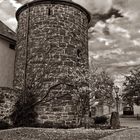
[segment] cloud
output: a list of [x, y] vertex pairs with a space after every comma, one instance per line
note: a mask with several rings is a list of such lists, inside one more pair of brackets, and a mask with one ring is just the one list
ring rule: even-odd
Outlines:
[[125, 38], [129, 38], [127, 39], [131, 38], [131, 36], [128, 30], [125, 29], [119, 26], [113, 25], [115, 24], [110, 24], [108, 28], [109, 28], [110, 33], [113, 33], [111, 34], [116, 33], [117, 33], [121, 36]]
[[104, 43], [105, 46], [109, 46], [114, 43], [114, 40], [101, 37], [97, 37], [97, 40], [102, 43]]
[[137, 60], [131, 60], [124, 62], [114, 63], [110, 65], [120, 67], [131, 66], [136, 66], [140, 65], [140, 58], [135, 59]]
[[72, 0], [75, 2], [81, 5], [86, 8], [89, 12], [94, 13], [99, 13], [103, 14], [108, 12], [111, 8], [112, 6], [112, 0], [105, 0], [107, 1], [99, 0]]
[[117, 75], [114, 74], [113, 76], [115, 80], [114, 79], [115, 85], [116, 85], [120, 88], [122, 88], [123, 83], [125, 80], [125, 76], [120, 74], [115, 74]]
[[9, 0], [3, 0], [5, 1], [1, 1], [0, 6], [0, 14], [1, 12], [0, 16], [0, 20], [4, 22], [4, 23], [12, 29], [15, 30], [16, 26], [16, 20], [14, 20], [16, 8], [14, 7], [13, 6], [10, 2]]
[[9, 0], [10, 3], [17, 9], [22, 6], [22, 4], [17, 2], [18, 1], [13, 0]]
[[102, 50], [95, 51], [93, 52], [91, 51], [89, 55], [93, 58], [99, 62], [97, 63], [101, 63], [101, 64], [106, 61], [105, 65], [109, 65], [107, 64], [112, 63], [113, 59], [115, 60], [115, 63], [118, 56], [119, 55], [123, 55], [126, 53], [120, 48], [116, 48], [118, 49], [114, 49]]
[[25, 3], [33, 1], [34, 0], [13, 0], [21, 4], [25, 4]]
[[10, 18], [6, 20], [5, 19], [5, 24], [9, 26], [13, 31], [15, 31], [17, 26], [17, 20], [14, 18], [12, 17]]
[[4, 0], [0, 0], [0, 3], [4, 2], [2, 1]]
[[133, 44], [136, 46], [140, 46], [140, 40], [132, 40]]

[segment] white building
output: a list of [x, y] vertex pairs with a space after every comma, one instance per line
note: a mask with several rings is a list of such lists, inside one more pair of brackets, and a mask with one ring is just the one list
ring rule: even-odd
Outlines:
[[13, 49], [15, 49], [16, 41], [16, 33], [14, 32], [9, 28], [2, 22], [0, 20], [0, 87], [12, 87], [13, 85], [14, 69], [15, 50]]

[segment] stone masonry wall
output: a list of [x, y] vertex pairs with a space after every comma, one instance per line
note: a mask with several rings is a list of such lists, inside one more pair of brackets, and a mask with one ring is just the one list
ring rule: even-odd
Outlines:
[[15, 103], [16, 103], [17, 97], [17, 93], [12, 89], [4, 87], [0, 87], [0, 120], [8, 122], [10, 124], [11, 122], [9, 117], [13, 111]]
[[[62, 78], [71, 76], [71, 80], [75, 78], [72, 73], [76, 73], [77, 69], [80, 69], [84, 75], [88, 68], [88, 19], [86, 14], [77, 8], [66, 3], [57, 3], [53, 4], [44, 1], [44, 3], [28, 5], [29, 7], [24, 8], [18, 15], [18, 29], [15, 67], [15, 74], [14, 87], [22, 90], [25, 86], [25, 79], [27, 86], [31, 85], [35, 90], [33, 90], [36, 95], [40, 99], [45, 95], [49, 88], [49, 87], [54, 85], [57, 81], [61, 81]], [[64, 123], [65, 125], [76, 124], [77, 120], [76, 112], [77, 106], [74, 105], [72, 97], [70, 88], [67, 86], [60, 85], [51, 90], [48, 98], [54, 97], [59, 94], [60, 95], [68, 93], [68, 95], [60, 99], [55, 98], [55, 100], [47, 102], [43, 102], [37, 107], [37, 111], [39, 115], [38, 119], [43, 123], [46, 121], [50, 121], [56, 123]]]

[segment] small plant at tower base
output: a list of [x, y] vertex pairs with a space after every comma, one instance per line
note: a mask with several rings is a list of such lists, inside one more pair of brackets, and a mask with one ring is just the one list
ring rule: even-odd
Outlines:
[[36, 97], [28, 90], [30, 89], [26, 89], [24, 92], [26, 92], [26, 94], [24, 93], [24, 95], [21, 91], [20, 95], [21, 94], [18, 99], [15, 105], [14, 111], [13, 112], [10, 117], [13, 123], [13, 126], [16, 127], [32, 127], [37, 125], [37, 120], [36, 122], [37, 114], [35, 110], [34, 106], [31, 105], [35, 102], [36, 102]]
[[95, 124], [106, 124], [108, 119], [106, 116], [98, 116], [100, 117], [95, 117], [94, 120], [95, 120]]
[[0, 130], [7, 129], [11, 128], [11, 125], [8, 123], [2, 120], [0, 122]]
[[133, 108], [134, 105], [136, 105], [140, 106], [140, 68], [133, 68], [135, 69], [131, 70], [129, 75], [127, 76], [125, 76], [125, 80], [123, 84], [124, 88], [123, 91], [122, 98], [126, 105], [128, 105]]

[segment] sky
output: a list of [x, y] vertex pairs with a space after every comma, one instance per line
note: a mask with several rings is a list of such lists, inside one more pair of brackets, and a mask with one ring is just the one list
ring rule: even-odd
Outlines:
[[[115, 82], [118, 86], [121, 86], [124, 80], [124, 76], [129, 74], [129, 71], [134, 68], [140, 66], [140, 9], [140, 0], [72, 0], [75, 2], [81, 5], [87, 9], [91, 14], [99, 13], [100, 14], [104, 14], [108, 13], [111, 8], [115, 8], [119, 10], [119, 11], [123, 16], [124, 17], [116, 18], [113, 16], [108, 19], [105, 21], [99, 21], [89, 29], [89, 49], [90, 59], [92, 59], [95, 65], [97, 65], [101, 67], [107, 71], [114, 78]], [[17, 26], [17, 23], [15, 17], [15, 13], [18, 8], [23, 4], [29, 1], [30, 0], [0, 0], [0, 20], [2, 21], [12, 29], [15, 31]]]

